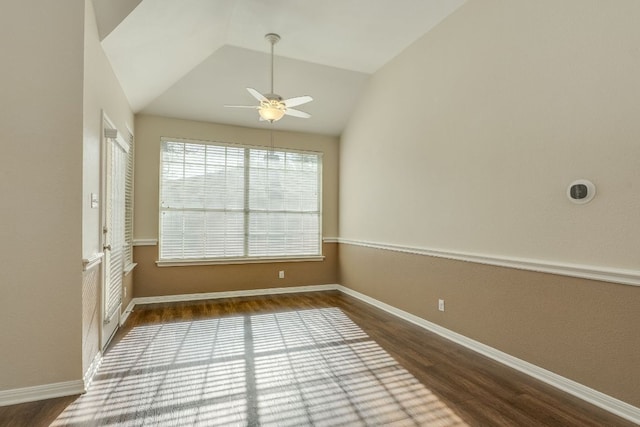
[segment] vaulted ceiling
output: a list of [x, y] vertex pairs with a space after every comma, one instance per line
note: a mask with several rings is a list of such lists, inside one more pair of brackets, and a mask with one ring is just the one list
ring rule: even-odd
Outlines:
[[387, 62], [461, 6], [465, 0], [327, 0], [323, 1], [281, 0], [93, 0], [103, 48], [134, 112], [253, 127], [269, 127], [268, 122], [259, 122], [256, 110], [224, 108], [225, 104], [256, 105], [257, 101], [244, 88], [252, 87], [263, 93], [269, 93], [270, 46], [263, 36], [268, 33], [278, 33], [282, 39], [275, 47], [274, 91], [284, 98], [310, 94], [315, 100], [298, 108], [313, 115], [309, 120], [286, 116], [275, 124], [279, 129], [337, 135], [342, 132], [368, 78]]

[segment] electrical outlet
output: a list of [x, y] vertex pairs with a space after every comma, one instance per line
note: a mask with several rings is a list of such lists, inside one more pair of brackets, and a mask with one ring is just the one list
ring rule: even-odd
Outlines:
[[282, 270], [280, 271], [279, 272], [279, 278], [282, 279], [285, 277], [285, 272], [286, 271]]
[[445, 310], [445, 303], [444, 299], [439, 299], [438, 302], [438, 310], [444, 312]]

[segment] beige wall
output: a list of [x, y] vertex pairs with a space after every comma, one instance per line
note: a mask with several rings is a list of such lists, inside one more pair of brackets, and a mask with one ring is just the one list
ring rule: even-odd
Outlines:
[[[640, 323], [638, 287], [607, 284], [595, 281], [404, 253], [358, 246], [341, 244], [339, 249], [340, 283], [350, 288], [538, 366], [639, 407], [640, 349], [638, 330]], [[437, 299], [445, 299], [445, 312], [438, 311]]]
[[63, 2], [38, 2], [37, 6], [29, 2], [3, 2], [0, 17], [0, 51], [3, 55], [0, 70], [0, 195], [2, 202], [0, 236], [0, 362], [0, 391], [82, 379], [82, 295], [82, 214], [83, 60], [84, 0], [70, 0]]
[[[169, 267], [156, 267], [157, 247], [137, 246], [134, 252], [134, 261], [139, 264], [134, 273], [134, 296], [149, 296], [287, 286], [295, 285], [335, 283], [337, 269], [334, 245], [324, 244], [326, 260], [317, 262], [289, 263], [285, 269], [281, 263], [198, 267], [193, 266]], [[270, 134], [268, 130], [248, 128], [136, 114], [135, 216], [134, 225], [136, 239], [158, 239], [159, 175], [160, 137], [171, 137], [270, 146]], [[318, 151], [323, 153], [323, 236], [336, 237], [338, 232], [338, 139], [330, 136], [274, 131], [274, 146], [279, 147]], [[277, 272], [282, 269], [290, 270], [291, 274], [285, 273], [285, 279], [277, 280]]]
[[134, 131], [134, 117], [124, 93], [99, 42], [94, 10], [92, 1], [86, 0], [84, 80], [84, 110], [83, 179], [83, 254], [85, 258], [89, 258], [97, 252], [102, 252], [101, 243], [102, 236], [100, 219], [101, 207], [91, 208], [90, 199], [91, 193], [100, 194], [101, 186], [101, 142], [102, 116], [104, 112], [124, 137], [128, 134], [128, 129]]
[[[632, 0], [583, 2], [578, 0], [522, 2], [491, 0], [469, 2], [373, 75], [340, 142], [340, 239], [566, 264], [580, 264], [594, 268], [624, 268], [639, 276], [640, 230], [638, 223], [640, 208], [640, 79], [639, 30], [640, 2]], [[373, 297], [640, 407], [637, 326], [640, 322], [640, 288], [441, 259], [341, 244], [339, 249], [340, 283]], [[598, 193], [591, 203], [581, 206], [570, 203], [565, 194], [568, 184], [579, 177], [594, 181]], [[437, 312], [437, 298], [446, 298], [447, 312]]]
[[[92, 0], [85, 0], [85, 30], [84, 87], [83, 154], [82, 225], [83, 229], [82, 242], [83, 257], [87, 259], [102, 251], [102, 233], [101, 218], [102, 206], [91, 208], [91, 193], [101, 194], [101, 154], [103, 113], [110, 119], [124, 137], [134, 126], [133, 114], [108, 60], [100, 44]], [[100, 348], [100, 328], [102, 316], [102, 274], [99, 266], [92, 274], [93, 281], [83, 281], [83, 331], [83, 372], [86, 372]], [[123, 287], [131, 287], [131, 274], [124, 279]], [[131, 297], [131, 288], [123, 304], [123, 310]]]
[[[155, 265], [158, 255], [156, 246], [139, 246], [135, 248], [135, 260], [139, 265], [134, 271], [135, 297], [142, 297], [230, 291], [293, 287], [310, 285], [337, 284], [338, 243], [325, 243], [323, 247], [324, 261], [239, 264], [197, 266], [159, 267]], [[281, 280], [278, 275], [279, 271], [285, 271], [285, 277]]]
[[[640, 57], [637, 46], [640, 39], [640, 2], [634, 0], [606, 1], [523, 1], [490, 0], [469, 2], [376, 73], [371, 80], [341, 140], [340, 237], [427, 248], [638, 270], [640, 193], [640, 96]], [[591, 179], [597, 187], [597, 197], [585, 206], [572, 204], [566, 197], [567, 185], [579, 178]]]
[[4, 344], [0, 352], [0, 390], [11, 389], [80, 380], [99, 350], [100, 305], [101, 294], [99, 266], [82, 274], [82, 260], [100, 252], [100, 209], [90, 209], [90, 193], [100, 194], [100, 137], [103, 108], [122, 131], [126, 131], [125, 122], [133, 128], [133, 115], [99, 44], [91, 0], [79, 0], [52, 7], [40, 6], [36, 15], [32, 6], [13, 4], [3, 9], [0, 36], [8, 66], [3, 66], [0, 72], [2, 88], [0, 134], [2, 145], [0, 190], [3, 200], [12, 201], [15, 210], [3, 210], [3, 221], [12, 226], [3, 228], [0, 237], [6, 244], [0, 257], [4, 260], [0, 285], [2, 322], [0, 338]]

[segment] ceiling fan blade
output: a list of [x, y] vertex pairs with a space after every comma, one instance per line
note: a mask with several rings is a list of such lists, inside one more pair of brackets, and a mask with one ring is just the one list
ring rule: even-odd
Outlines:
[[288, 107], [285, 111], [285, 115], [287, 115], [302, 118], [310, 118], [311, 116], [310, 114], [302, 111], [289, 108]]
[[285, 105], [287, 107], [293, 107], [297, 106], [313, 101], [313, 98], [310, 96], [300, 96], [298, 97], [290, 98], [283, 101], [282, 101]]
[[260, 106], [255, 106], [237, 105], [224, 105], [224, 107], [231, 108], [243, 108], [258, 109], [259, 107]]
[[253, 97], [262, 102], [267, 102], [269, 101], [266, 97], [256, 90], [252, 88], [247, 88], [247, 90]]

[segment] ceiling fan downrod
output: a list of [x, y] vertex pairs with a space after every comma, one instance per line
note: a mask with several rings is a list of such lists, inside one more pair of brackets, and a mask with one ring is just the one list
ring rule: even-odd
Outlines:
[[271, 47], [271, 71], [270, 75], [271, 77], [270, 84], [271, 82], [270, 93], [274, 95], [274, 45], [281, 39], [279, 35], [275, 33], [269, 33], [265, 35], [265, 39], [270, 43]]

